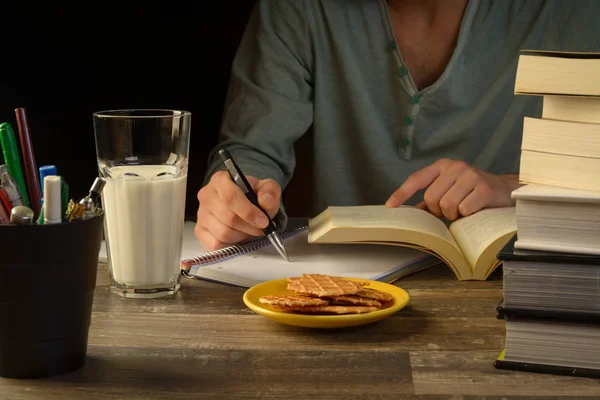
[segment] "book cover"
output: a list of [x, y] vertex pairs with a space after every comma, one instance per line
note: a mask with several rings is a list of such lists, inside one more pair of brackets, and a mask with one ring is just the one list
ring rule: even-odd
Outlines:
[[541, 263], [569, 264], [586, 265], [600, 265], [600, 255], [577, 253], [555, 252], [536, 250], [519, 249], [515, 247], [515, 243], [518, 239], [518, 232], [507, 242], [497, 255], [498, 260], [503, 262], [508, 261], [530, 262]]
[[550, 365], [510, 361], [504, 360], [505, 353], [504, 349], [499, 356], [494, 362], [493, 366], [497, 369], [516, 371], [560, 375], [583, 377], [592, 378], [600, 378], [600, 370], [585, 368], [579, 368]]
[[600, 325], [600, 312], [573, 311], [548, 309], [537, 309], [521, 307], [517, 308], [504, 307], [504, 299], [496, 307], [496, 317], [501, 320], [522, 321], [540, 321], [553, 322], [557, 321], [566, 322], [577, 324], [596, 325]]

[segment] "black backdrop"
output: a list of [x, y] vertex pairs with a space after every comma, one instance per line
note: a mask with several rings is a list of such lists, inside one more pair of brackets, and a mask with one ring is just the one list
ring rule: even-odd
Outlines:
[[192, 126], [186, 212], [187, 217], [194, 217], [198, 204], [196, 196], [206, 170], [207, 153], [216, 143], [229, 77], [230, 67], [254, 1], [250, 0], [218, 1], [214, 0], [162, 1], [49, 1], [37, 3], [30, 1], [1, 1], [0, 11], [0, 122], [9, 121], [17, 133], [14, 108], [27, 107], [37, 166], [54, 163], [70, 185], [71, 197], [77, 198], [85, 195], [97, 174], [92, 119], [93, 111], [120, 108], [164, 108], [192, 111]]

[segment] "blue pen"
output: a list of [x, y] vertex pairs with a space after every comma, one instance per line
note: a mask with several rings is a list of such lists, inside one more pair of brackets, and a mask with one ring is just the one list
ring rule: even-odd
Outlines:
[[45, 176], [56, 176], [57, 174], [57, 170], [56, 166], [52, 165], [46, 165], [39, 167], [39, 179], [41, 183], [41, 203], [43, 206], [44, 196], [44, 180]]

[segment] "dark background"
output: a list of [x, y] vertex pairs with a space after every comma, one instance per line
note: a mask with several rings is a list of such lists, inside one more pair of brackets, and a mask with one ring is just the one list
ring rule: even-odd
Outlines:
[[188, 218], [194, 218], [198, 204], [196, 197], [206, 170], [207, 154], [216, 143], [232, 62], [248, 18], [254, 4], [254, 0], [217, 1], [213, 0], [187, 1], [80, 1], [36, 2], [19, 0], [1, 2], [0, 15], [2, 22], [0, 33], [0, 122], [10, 122], [18, 137], [14, 108], [27, 108], [37, 167], [53, 163], [69, 184], [71, 197], [77, 199], [86, 195], [97, 173], [92, 117], [93, 111], [121, 108], [160, 108], [189, 110], [192, 114], [190, 153], [186, 214]]

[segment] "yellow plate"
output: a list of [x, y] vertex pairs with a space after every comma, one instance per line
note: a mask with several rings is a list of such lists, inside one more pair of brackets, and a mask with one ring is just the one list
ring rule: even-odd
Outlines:
[[[306, 315], [290, 313], [279, 311], [265, 304], [259, 303], [259, 298], [264, 295], [280, 295], [284, 294], [291, 295], [296, 294], [287, 290], [287, 278], [264, 282], [252, 287], [245, 292], [243, 298], [245, 304], [252, 310], [258, 314], [283, 324], [302, 327], [331, 329], [363, 325], [378, 321], [388, 317], [399, 311], [409, 303], [409, 296], [407, 292], [400, 288], [390, 284], [369, 280], [368, 288], [376, 289], [391, 294], [394, 298], [386, 307], [380, 310], [363, 314], [329, 315]], [[364, 279], [353, 279], [364, 281]]]

